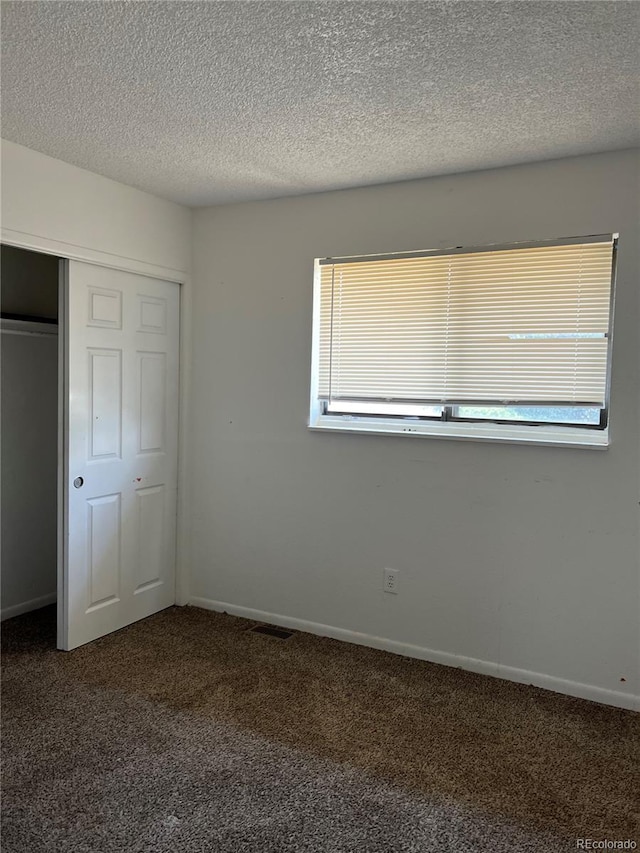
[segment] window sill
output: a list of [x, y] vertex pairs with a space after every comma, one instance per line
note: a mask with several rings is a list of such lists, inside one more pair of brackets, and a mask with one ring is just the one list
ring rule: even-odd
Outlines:
[[512, 425], [489, 423], [435, 422], [421, 422], [417, 421], [343, 416], [321, 415], [308, 425], [310, 430], [381, 435], [395, 435], [469, 441], [480, 441], [593, 449], [606, 449], [610, 443], [608, 430], [581, 429], [572, 427]]

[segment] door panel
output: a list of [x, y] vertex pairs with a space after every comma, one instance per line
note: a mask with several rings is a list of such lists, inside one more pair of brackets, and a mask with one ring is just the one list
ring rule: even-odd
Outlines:
[[90, 402], [88, 412], [89, 448], [89, 461], [111, 458], [120, 458], [122, 442], [122, 350], [108, 350], [88, 349], [89, 375], [88, 389]]
[[174, 603], [177, 477], [179, 313], [179, 285], [71, 260], [67, 269], [67, 315], [66, 342], [68, 443], [66, 449], [64, 584], [63, 630], [60, 635], [60, 647], [70, 649], [120, 628]]
[[88, 516], [87, 521], [88, 567], [90, 594], [88, 612], [96, 608], [117, 602], [120, 597], [121, 550], [121, 494], [115, 494], [89, 499], [87, 503]]
[[162, 531], [165, 509], [165, 489], [163, 484], [145, 489], [137, 489], [138, 526], [140, 533], [138, 548], [137, 573], [137, 585], [135, 589], [135, 595], [151, 586], [161, 583], [164, 571], [162, 541]]
[[165, 384], [166, 368], [166, 358], [164, 353], [138, 352], [137, 372], [139, 393], [138, 432], [139, 440], [138, 453], [155, 453], [164, 452], [164, 430], [166, 418]]

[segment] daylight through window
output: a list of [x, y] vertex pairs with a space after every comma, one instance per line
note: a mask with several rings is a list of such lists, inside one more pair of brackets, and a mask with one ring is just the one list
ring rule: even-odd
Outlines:
[[603, 430], [607, 424], [613, 266], [616, 238], [610, 235], [535, 244], [364, 257], [323, 259], [316, 262], [315, 346], [311, 425], [321, 426], [324, 417], [339, 428], [339, 418], [352, 422], [384, 418], [386, 422], [433, 421], [570, 426]]

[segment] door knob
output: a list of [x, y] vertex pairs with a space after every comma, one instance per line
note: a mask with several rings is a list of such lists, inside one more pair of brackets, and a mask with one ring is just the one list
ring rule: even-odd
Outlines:
[[76, 477], [73, 482], [74, 487], [77, 489], [81, 488], [84, 482], [84, 481], [83, 477]]

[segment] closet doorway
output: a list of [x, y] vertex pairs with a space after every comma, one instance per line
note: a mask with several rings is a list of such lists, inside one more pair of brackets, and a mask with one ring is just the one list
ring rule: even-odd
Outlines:
[[10, 246], [2, 246], [2, 614], [5, 619], [57, 600], [57, 646], [69, 650], [175, 604], [178, 455], [180, 286], [176, 283], [75, 259], [62, 259]]
[[1, 612], [2, 620], [55, 603], [57, 596], [58, 341], [58, 258], [3, 245], [0, 250], [0, 266], [2, 285], [0, 290], [1, 436]]

